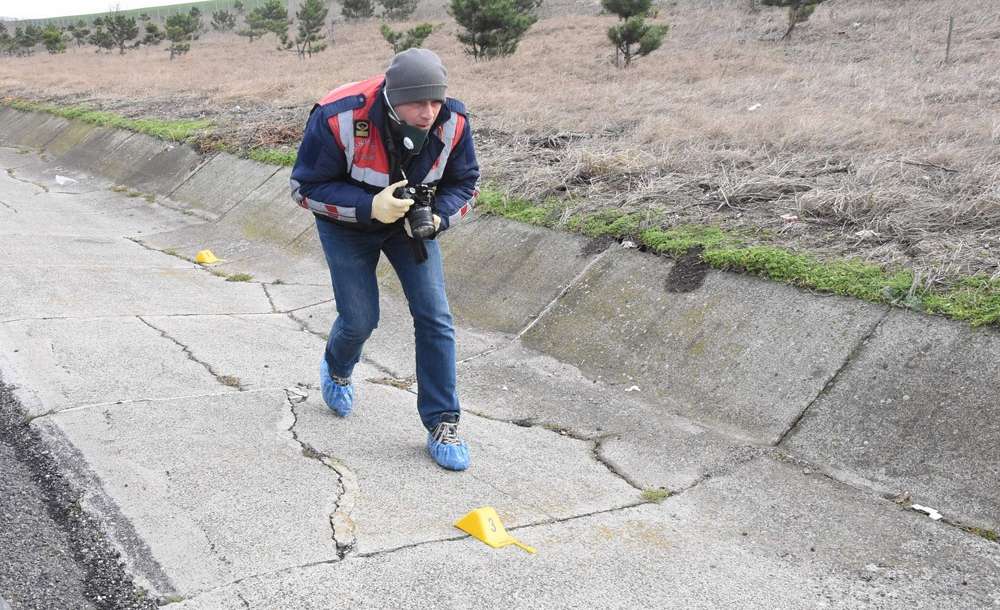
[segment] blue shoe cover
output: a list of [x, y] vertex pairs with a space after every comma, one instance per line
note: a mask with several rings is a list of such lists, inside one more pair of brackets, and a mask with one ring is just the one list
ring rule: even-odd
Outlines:
[[428, 451], [435, 461], [442, 467], [449, 470], [458, 471], [464, 471], [469, 467], [470, 463], [469, 451], [468, 446], [464, 442], [460, 445], [447, 445], [435, 442], [429, 436], [427, 447]]
[[436, 426], [434, 430], [429, 433], [427, 441], [427, 449], [434, 460], [443, 468], [455, 471], [464, 471], [469, 467], [470, 461], [468, 445], [457, 437], [457, 420], [453, 422], [443, 421]]
[[329, 408], [341, 417], [345, 417], [350, 414], [353, 406], [354, 390], [353, 384], [345, 386], [338, 384], [331, 379], [327, 362], [324, 357], [321, 366], [321, 388], [324, 400]]

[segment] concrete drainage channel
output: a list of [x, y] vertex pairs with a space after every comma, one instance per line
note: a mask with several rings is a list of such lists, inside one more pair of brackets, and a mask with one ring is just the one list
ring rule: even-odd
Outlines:
[[[457, 226], [442, 238], [451, 301], [458, 328], [462, 401], [485, 429], [557, 438], [618, 480], [617, 494], [634, 493], [634, 499], [561, 511], [550, 508], [509, 528], [514, 530], [637, 508], [639, 490], [665, 489], [687, 497], [706, 481], [733, 471], [760, 468], [762, 459], [815, 473], [873, 496], [934, 507], [946, 516], [941, 522], [987, 534], [1000, 526], [1000, 448], [1000, 332], [840, 297], [820, 296], [751, 277], [708, 270], [703, 282], [677, 290], [671, 260], [486, 216]], [[186, 226], [131, 238], [151, 251], [190, 258], [197, 249], [210, 248], [225, 261], [212, 270], [223, 275], [250, 274], [266, 295], [267, 310], [240, 313], [280, 318], [315, 337], [327, 332], [334, 305], [325, 297], [327, 273], [310, 218], [288, 198], [288, 170], [220, 154], [208, 157], [149, 137], [0, 108], [0, 145], [42, 149], [58, 166], [103, 177], [193, 218]], [[333, 536], [330, 562], [382, 559], [415, 546], [440, 544], [459, 536], [434, 535], [421, 539], [374, 535], [348, 513], [366, 508], [356, 480], [318, 436], [299, 428], [312, 418], [296, 396], [275, 387], [286, 412], [279, 425], [291, 435], [297, 450], [314, 462], [318, 479], [333, 479], [340, 493], [328, 510]], [[413, 374], [412, 341], [406, 310], [391, 270], [381, 269], [383, 322], [370, 344], [369, 376], [386, 381], [371, 391], [391, 396]], [[193, 330], [179, 319], [145, 315], [137, 321], [209, 372], [214, 382], [241, 394], [267, 394], [272, 388], [231, 384], [188, 346]], [[190, 587], [162, 583], [130, 558], [143, 583], [166, 599], [181, 588], [189, 598], [214, 595], [219, 586], [192, 578]], [[44, 426], [50, 442], [74, 414]], [[241, 583], [243, 571], [216, 581]], [[324, 566], [324, 560], [313, 559], [301, 565]]]

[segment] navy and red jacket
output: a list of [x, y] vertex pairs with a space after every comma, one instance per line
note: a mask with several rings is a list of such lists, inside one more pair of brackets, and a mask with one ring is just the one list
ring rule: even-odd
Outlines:
[[[312, 108], [291, 175], [292, 198], [302, 207], [324, 218], [362, 229], [385, 225], [370, 217], [374, 194], [394, 182], [392, 163], [383, 138], [389, 138], [386, 102], [382, 92], [385, 76], [380, 75], [361, 82], [348, 84], [331, 91]], [[411, 184], [422, 183], [436, 186], [434, 209], [441, 219], [440, 230], [445, 230], [469, 212], [477, 195], [480, 173], [465, 107], [460, 101], [447, 97], [420, 153], [403, 164], [402, 168]]]

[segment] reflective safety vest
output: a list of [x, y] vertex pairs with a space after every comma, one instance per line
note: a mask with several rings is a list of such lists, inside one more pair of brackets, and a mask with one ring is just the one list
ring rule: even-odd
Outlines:
[[[357, 108], [345, 110], [328, 118], [328, 125], [339, 147], [344, 151], [348, 166], [348, 173], [353, 180], [382, 189], [390, 184], [390, 164], [388, 154], [383, 144], [382, 138], [373, 122], [369, 120], [369, 113], [384, 81], [384, 74], [367, 80], [342, 86], [330, 92], [318, 104], [323, 105], [353, 96], [363, 96], [364, 104]], [[449, 157], [464, 130], [465, 119], [461, 114], [453, 112], [448, 120], [436, 127], [436, 135], [444, 143], [444, 147], [421, 183], [432, 184], [441, 179]]]
[[[367, 222], [371, 201], [364, 193], [374, 194], [390, 184], [392, 167], [381, 131], [387, 128], [383, 109], [387, 103], [381, 92], [385, 76], [380, 75], [364, 81], [341, 86], [324, 96], [313, 108], [290, 180], [292, 198], [298, 205], [319, 215], [348, 223]], [[407, 163], [409, 182], [437, 185], [435, 208], [442, 219], [442, 231], [467, 215], [478, 193], [479, 170], [463, 104], [449, 97], [441, 116], [420, 153]], [[335, 154], [335, 148], [344, 154]]]

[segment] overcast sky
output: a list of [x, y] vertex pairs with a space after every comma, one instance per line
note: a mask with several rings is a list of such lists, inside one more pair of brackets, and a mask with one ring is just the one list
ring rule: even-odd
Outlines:
[[192, 0], [177, 1], [165, 0], [16, 0], [0, 0], [0, 18], [33, 19], [78, 15], [106, 12], [117, 4], [123, 9], [130, 9], [177, 4], [181, 4]]

